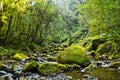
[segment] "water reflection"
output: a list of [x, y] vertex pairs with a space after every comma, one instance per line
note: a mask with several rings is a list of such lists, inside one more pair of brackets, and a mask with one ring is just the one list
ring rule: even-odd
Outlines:
[[100, 68], [102, 67], [95, 69], [91, 71], [88, 71], [84, 73], [79, 72], [81, 71], [77, 71], [67, 72], [66, 74], [73, 77], [73, 79], [71, 80], [82, 80], [83, 76], [87, 74], [91, 76], [97, 77], [98, 79], [99, 80], [120, 80], [120, 74], [116, 69], [110, 68]]

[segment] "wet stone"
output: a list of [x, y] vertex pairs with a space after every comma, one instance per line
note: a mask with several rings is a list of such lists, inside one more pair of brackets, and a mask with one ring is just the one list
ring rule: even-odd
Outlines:
[[5, 75], [8, 73], [6, 71], [2, 71], [1, 69], [0, 74], [0, 76]]
[[19, 78], [22, 78], [26, 80], [26, 79], [29, 80], [41, 80], [40, 77], [41, 76], [37, 73], [34, 73], [30, 74]]
[[45, 80], [46, 78], [47, 77], [44, 76], [40, 77], [40, 80]]
[[71, 76], [67, 76], [68, 79], [72, 80], [72, 77]]
[[50, 77], [50, 76], [43, 80], [72, 80], [72, 77], [71, 76], [67, 76], [64, 74], [60, 74], [54, 77]]
[[9, 73], [8, 74], [0, 76], [0, 80], [14, 80], [12, 77], [13, 75]]
[[120, 65], [117, 70], [118, 70], [119, 73], [120, 71]]
[[89, 74], [85, 74], [84, 76], [83, 74], [82, 80], [98, 80], [98, 78], [96, 77], [90, 76]]

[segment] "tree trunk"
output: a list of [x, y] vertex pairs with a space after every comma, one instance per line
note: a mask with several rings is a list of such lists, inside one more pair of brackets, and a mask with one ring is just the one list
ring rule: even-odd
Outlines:
[[13, 16], [11, 14], [10, 17], [8, 27], [7, 31], [5, 35], [4, 42], [4, 47], [6, 45], [9, 39], [10, 29], [11, 31], [12, 20]]

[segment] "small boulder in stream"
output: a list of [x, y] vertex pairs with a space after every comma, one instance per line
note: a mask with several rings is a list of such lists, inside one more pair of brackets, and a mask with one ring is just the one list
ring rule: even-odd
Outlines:
[[66, 66], [62, 64], [54, 63], [46, 63], [42, 64], [42, 65], [38, 67], [38, 72], [41, 74], [47, 75], [51, 75], [55, 73], [59, 73], [65, 70], [66, 70]]
[[29, 58], [25, 53], [16, 53], [13, 58], [13, 59], [23, 61]]
[[66, 66], [62, 64], [59, 64], [55, 62], [47, 62], [42, 64], [36, 61], [33, 61], [25, 65], [24, 70], [22, 71], [27, 72], [31, 72], [38, 73], [44, 75], [51, 75], [62, 72], [65, 70], [66, 70]]
[[85, 49], [80, 46], [74, 45], [76, 46], [71, 46], [67, 48], [61, 53], [59, 55], [57, 58], [57, 61], [60, 63], [64, 63], [73, 64], [77, 64], [81, 66], [81, 67], [85, 67], [89, 65], [90, 63], [90, 57], [87, 55], [85, 50], [83, 50]]
[[39, 68], [37, 67], [41, 65], [36, 61], [33, 61], [25, 65], [24, 70], [24, 72], [38, 72], [37, 69]]

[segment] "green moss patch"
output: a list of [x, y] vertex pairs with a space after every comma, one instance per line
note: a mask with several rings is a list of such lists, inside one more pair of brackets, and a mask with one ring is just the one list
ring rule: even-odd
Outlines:
[[105, 59], [109, 58], [107, 59], [112, 59], [120, 57], [118, 54], [118, 49], [119, 49], [118, 45], [114, 42], [110, 41], [107, 42], [102, 44], [98, 46], [97, 51], [96, 49], [96, 54], [99, 58], [99, 56], [103, 56], [107, 58]]
[[9, 51], [6, 49], [0, 46], [0, 56], [2, 56], [7, 55]]
[[42, 65], [38, 67], [38, 72], [42, 74], [47, 75], [54, 73], [58, 73], [65, 70], [66, 68], [66, 66], [62, 64], [52, 63], [46, 63], [42, 64]]
[[26, 55], [24, 54], [26, 53], [16, 53], [13, 58], [13, 59], [20, 60], [24, 60], [30, 58]]
[[37, 62], [35, 61], [33, 61], [31, 62], [26, 65], [25, 64], [24, 71], [25, 72], [38, 72], [37, 69], [39, 68], [37, 67], [41, 65]]

